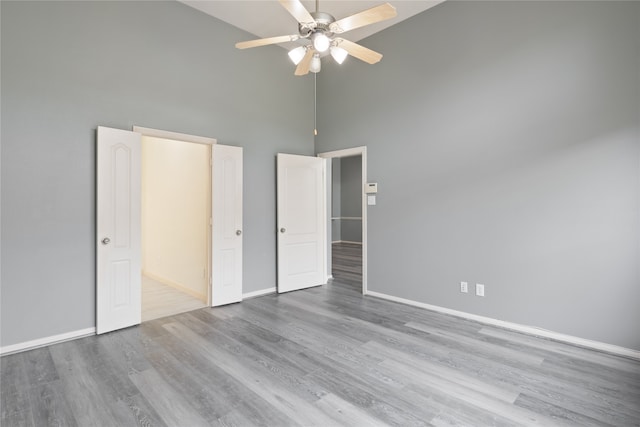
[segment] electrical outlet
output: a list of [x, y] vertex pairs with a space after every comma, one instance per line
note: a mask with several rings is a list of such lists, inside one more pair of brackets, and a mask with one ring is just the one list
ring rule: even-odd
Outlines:
[[460, 282], [460, 292], [464, 293], [468, 293], [468, 283], [466, 282]]
[[476, 295], [479, 296], [484, 297], [485, 295], [485, 288], [484, 284], [478, 284], [477, 282], [476, 287]]

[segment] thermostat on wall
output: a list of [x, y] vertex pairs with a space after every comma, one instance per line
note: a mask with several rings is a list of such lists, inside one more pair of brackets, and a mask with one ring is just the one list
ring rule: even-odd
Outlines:
[[377, 183], [366, 183], [365, 186], [365, 193], [368, 194], [373, 194], [377, 193]]

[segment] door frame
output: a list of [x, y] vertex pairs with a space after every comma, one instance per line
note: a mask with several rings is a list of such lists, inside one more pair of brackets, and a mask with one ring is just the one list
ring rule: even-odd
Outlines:
[[[217, 144], [217, 139], [187, 134], [156, 129], [143, 127], [134, 125], [132, 131], [140, 133], [142, 137], [153, 137], [189, 143], [201, 144], [211, 146]], [[209, 157], [209, 175], [210, 191], [208, 195], [209, 215], [209, 231], [207, 234], [208, 245], [207, 243], [207, 280], [208, 284], [207, 289], [207, 306], [211, 308], [212, 300], [212, 268], [213, 270], [212, 261], [213, 246], [212, 235], [212, 220], [213, 214], [212, 207], [213, 193], [212, 176], [213, 172], [212, 157], [212, 150], [210, 150]]]
[[[362, 164], [362, 176], [361, 180], [362, 208], [362, 295], [368, 295], [367, 278], [367, 261], [368, 255], [367, 221], [367, 199], [364, 193], [364, 187], [367, 181], [367, 147], [365, 146], [351, 148], [338, 150], [328, 152], [318, 153], [316, 157], [330, 159], [357, 156], [360, 155]], [[332, 241], [329, 238], [331, 231], [331, 215], [327, 220], [327, 248], [333, 248], [328, 242]], [[331, 186], [326, 185], [325, 193], [327, 206], [330, 206], [329, 199], [331, 196]]]

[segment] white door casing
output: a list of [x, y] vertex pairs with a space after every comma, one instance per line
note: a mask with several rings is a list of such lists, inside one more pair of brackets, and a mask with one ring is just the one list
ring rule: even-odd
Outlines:
[[325, 181], [326, 160], [321, 158], [278, 153], [277, 158], [277, 216], [278, 252], [278, 293], [286, 292], [324, 284], [327, 280], [326, 268]]
[[[355, 156], [361, 156], [361, 170], [362, 174], [361, 178], [362, 190], [362, 243], [362, 294], [367, 296], [368, 292], [368, 223], [367, 219], [368, 215], [368, 207], [366, 194], [364, 194], [364, 186], [367, 181], [367, 149], [366, 146], [351, 148], [316, 154], [319, 157], [324, 158], [330, 161], [335, 158]], [[329, 228], [331, 223], [328, 217], [326, 222]], [[330, 199], [326, 198], [327, 202], [330, 206]], [[333, 251], [328, 248], [328, 255]], [[329, 231], [327, 236], [332, 236]], [[328, 191], [328, 197], [331, 193]]]
[[212, 180], [212, 273], [211, 302], [212, 306], [218, 306], [242, 301], [242, 264], [243, 238], [242, 234], [243, 210], [242, 198], [243, 194], [243, 151], [241, 147], [226, 146], [217, 144], [212, 146], [212, 163], [213, 167]]
[[96, 332], [100, 334], [141, 323], [141, 137], [139, 133], [103, 127], [97, 127], [97, 159], [96, 250], [96, 291], [97, 295], [96, 312]]

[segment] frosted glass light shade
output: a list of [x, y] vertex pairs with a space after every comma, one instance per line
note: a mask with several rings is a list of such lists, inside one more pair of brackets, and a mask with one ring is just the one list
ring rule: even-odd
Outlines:
[[333, 47], [332, 47], [330, 51], [331, 55], [338, 64], [342, 64], [348, 55], [348, 52], [342, 48], [335, 46]]
[[318, 73], [321, 69], [321, 60], [319, 54], [314, 54], [314, 55], [311, 61], [309, 71], [313, 72], [314, 73]]
[[288, 52], [288, 55], [292, 61], [295, 65], [298, 65], [305, 55], [306, 54], [306, 50], [304, 46], [300, 46]]
[[321, 32], [317, 32], [312, 36], [312, 40], [313, 44], [315, 50], [319, 52], [324, 52], [328, 49], [329, 49], [331, 41], [325, 34]]

